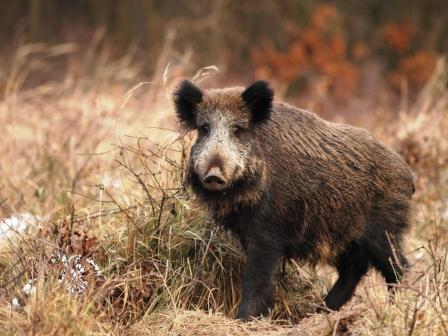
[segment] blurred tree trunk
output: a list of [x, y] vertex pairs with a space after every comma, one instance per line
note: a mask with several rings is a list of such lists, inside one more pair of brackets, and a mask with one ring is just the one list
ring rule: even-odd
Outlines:
[[29, 37], [32, 42], [39, 40], [41, 34], [40, 33], [41, 23], [42, 5], [42, 1], [40, 0], [30, 0], [29, 23]]
[[130, 0], [118, 0], [116, 5], [115, 22], [115, 29], [116, 27], [115, 35], [120, 46], [125, 49], [129, 46], [130, 41], [132, 38], [131, 33], [131, 29], [130, 25], [131, 21], [130, 18], [132, 14], [132, 8], [131, 4], [132, 4]]
[[91, 14], [94, 24], [94, 25], [97, 29], [99, 27], [104, 28], [110, 28], [110, 18], [111, 6], [107, 4], [109, 3], [107, 1], [91, 0], [90, 3]]
[[[160, 21], [159, 16], [163, 16], [162, 14], [155, 11], [156, 6], [155, 3], [157, 1], [149, 0], [140, 0], [140, 3], [142, 10], [144, 18], [145, 31], [144, 33], [146, 42], [148, 45], [148, 55], [152, 56], [148, 58], [148, 64], [152, 64], [157, 61], [158, 55], [154, 51], [160, 49], [161, 32], [159, 31], [160, 27], [165, 25], [160, 25]], [[160, 12], [162, 11], [159, 4]]]

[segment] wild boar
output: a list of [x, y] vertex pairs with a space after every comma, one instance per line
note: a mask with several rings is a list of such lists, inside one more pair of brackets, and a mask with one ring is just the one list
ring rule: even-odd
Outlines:
[[299, 259], [313, 264], [324, 262], [336, 267], [339, 277], [325, 299], [326, 308], [337, 310], [352, 297], [356, 287], [371, 265], [381, 273], [391, 288], [399, 280], [407, 264], [401, 248], [402, 236], [410, 222], [414, 187], [410, 169], [398, 154], [381, 143], [365, 130], [348, 125], [329, 122], [308, 111], [280, 102], [273, 102], [274, 94], [268, 82], [258, 81], [247, 87], [202, 90], [190, 81], [183, 81], [174, 92], [175, 111], [182, 128], [197, 131], [197, 138], [191, 150], [186, 181], [201, 204], [217, 224], [233, 232], [240, 240], [247, 256], [242, 283], [242, 296], [237, 318], [245, 319], [266, 314], [274, 301], [273, 288], [271, 279], [273, 271], [282, 257]]

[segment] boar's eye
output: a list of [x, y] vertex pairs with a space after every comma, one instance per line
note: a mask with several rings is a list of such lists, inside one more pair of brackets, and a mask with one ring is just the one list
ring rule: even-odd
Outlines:
[[232, 127], [232, 131], [235, 136], [237, 136], [241, 134], [242, 130], [243, 130], [241, 126], [236, 125]]
[[208, 135], [210, 131], [210, 127], [208, 123], [201, 125], [199, 128], [199, 133], [203, 135]]

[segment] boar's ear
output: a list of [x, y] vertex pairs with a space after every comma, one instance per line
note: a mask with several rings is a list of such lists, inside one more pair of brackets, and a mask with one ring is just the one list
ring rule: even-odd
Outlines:
[[196, 122], [196, 105], [202, 101], [203, 95], [202, 91], [196, 86], [191, 82], [187, 80], [183, 80], [176, 89], [173, 94], [173, 98], [175, 106], [176, 115], [183, 128], [188, 129], [194, 129], [197, 127]]
[[268, 120], [270, 116], [272, 108], [272, 104], [274, 93], [270, 86], [268, 82], [264, 81], [257, 81], [250, 86], [242, 93], [242, 97], [250, 111], [252, 116], [252, 122], [255, 124], [261, 123]]

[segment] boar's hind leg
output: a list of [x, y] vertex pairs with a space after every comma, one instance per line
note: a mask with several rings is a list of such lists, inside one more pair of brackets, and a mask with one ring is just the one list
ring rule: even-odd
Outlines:
[[326, 307], [332, 310], [337, 310], [351, 298], [358, 283], [368, 270], [369, 264], [369, 259], [360, 244], [353, 241], [346, 250], [337, 257], [335, 265], [339, 274], [339, 278], [329, 292], [325, 299], [325, 303]]
[[273, 305], [273, 292], [271, 276], [274, 268], [282, 255], [271, 248], [262, 248], [258, 246], [253, 246], [248, 248], [247, 253], [247, 258], [242, 281], [242, 296], [237, 316], [237, 319], [246, 320], [250, 317], [259, 317], [268, 313], [268, 309]]
[[408, 263], [401, 250], [399, 244], [396, 246], [392, 246], [391, 243], [386, 234], [385, 233], [383, 239], [377, 240], [371, 240], [366, 243], [366, 248], [373, 266], [382, 274], [388, 286], [388, 290], [392, 290], [394, 286], [401, 278], [405, 269], [408, 267]]

